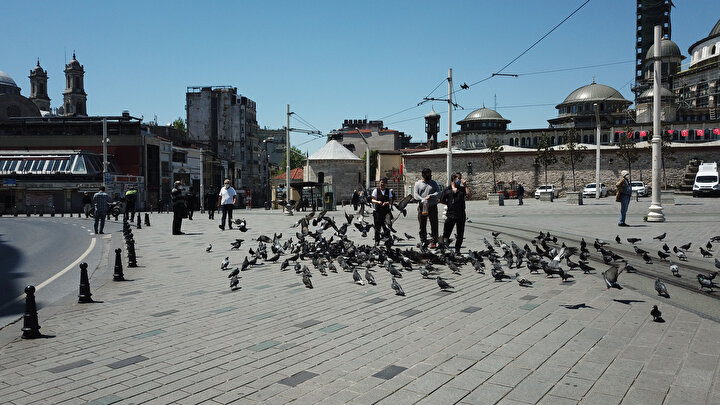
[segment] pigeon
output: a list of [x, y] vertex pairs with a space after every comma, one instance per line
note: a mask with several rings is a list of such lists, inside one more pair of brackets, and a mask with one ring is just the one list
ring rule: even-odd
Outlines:
[[617, 244], [621, 244], [621, 239], [618, 234], [617, 236], [616, 234], [615, 240]]
[[236, 268], [232, 270], [232, 271], [228, 276], [228, 278], [232, 278], [234, 276], [238, 276], [240, 269], [236, 267]]
[[667, 261], [667, 258], [670, 257], [670, 254], [662, 252], [661, 250], [658, 250], [657, 254], [661, 261]]
[[245, 219], [238, 219], [234, 221], [238, 228], [241, 232], [247, 232], [246, 221]]
[[642, 240], [640, 239], [642, 238], [627, 238], [626, 240], [630, 243], [634, 245], [636, 243]]
[[586, 274], [588, 274], [590, 271], [595, 270], [594, 268], [588, 265], [584, 262], [580, 262], [578, 263], [581, 270]]
[[238, 250], [244, 240], [245, 239], [237, 239], [233, 242], [231, 242], [231, 246], [232, 246], [231, 250]]
[[711, 292], [714, 288], [712, 287], [717, 287], [717, 284], [714, 283], [712, 279], [709, 279], [704, 276], [705, 275], [699, 274], [697, 276], [698, 281], [700, 285], [700, 291], [703, 291], [703, 288], [709, 288]]
[[220, 266], [221, 270], [225, 270], [228, 269], [229, 263], [230, 265], [229, 257], [227, 257], [222, 261]]
[[405, 216], [407, 215], [407, 211], [406, 208], [407, 206], [413, 198], [413, 194], [408, 194], [401, 200], [397, 203], [392, 205], [396, 208]]
[[671, 262], [670, 269], [673, 275], [677, 277], [681, 277], [679, 273], [679, 268], [676, 263]]
[[303, 274], [302, 281], [306, 288], [313, 289], [313, 287], [310, 274]]
[[668, 298], [670, 298], [665, 284], [658, 278], [656, 278], [655, 281], [655, 289], [658, 293], [658, 295]]
[[612, 266], [608, 269], [602, 273], [604, 280], [607, 286], [607, 289], [614, 288], [619, 289], [623, 288], [617, 283], [618, 277], [620, 273], [618, 266]]
[[353, 279], [356, 284], [363, 285], [365, 284], [364, 281], [357, 270], [357, 268], [355, 268], [352, 275], [353, 277]]
[[699, 250], [703, 257], [705, 258], [712, 257], [713, 255], [702, 247], [699, 247]]
[[710, 241], [713, 242], [720, 242], [720, 235], [715, 236], [711, 237]]
[[208, 246], [206, 248], [206, 252], [209, 253], [212, 251], [212, 244], [208, 244]]
[[683, 261], [687, 261], [687, 257], [684, 251], [680, 250], [679, 249], [676, 253], [676, 257], [677, 256], [679, 260]]
[[663, 251], [667, 253], [669, 253], [671, 250], [667, 244], [665, 242], [662, 247]]
[[233, 291], [237, 289], [238, 287], [239, 282], [239, 278], [237, 274], [236, 274], [231, 277], [230, 286], [231, 290]]
[[516, 280], [520, 286], [524, 287], [528, 287], [532, 286], [533, 282], [525, 279], [526, 278], [520, 278], [520, 277], [519, 273], [515, 273], [515, 276]]
[[405, 238], [409, 240], [412, 239], [413, 239], [415, 238], [411, 235], [407, 233], [404, 233]]
[[276, 254], [266, 260], [266, 261], [271, 262], [276, 262], [280, 257], [280, 253], [276, 253]]
[[372, 285], [376, 285], [376, 283], [374, 277], [370, 271], [366, 269], [365, 276], [366, 281], [367, 279], [368, 284]]
[[664, 233], [655, 237], [652, 238], [655, 239], [659, 241], [661, 241], [666, 237], [666, 233]]
[[636, 246], [633, 246], [633, 248], [636, 254], [639, 255], [644, 255], [642, 254], [647, 253], [649, 252]]
[[510, 275], [505, 274], [503, 270], [502, 269], [497, 267], [493, 267], [491, 271], [493, 277], [494, 277], [495, 281], [501, 281], [505, 279], [511, 279]]
[[442, 291], [447, 291], [447, 289], [454, 289], [454, 287], [452, 286], [439, 276], [437, 276], [436, 279], [437, 283], [441, 290]]
[[650, 253], [646, 252], [641, 255], [643, 255], [643, 259], [646, 263], [647, 264], [651, 264], [653, 263], [652, 259], [649, 254]]
[[719, 269], [720, 269], [720, 260], [717, 258], [715, 258], [714, 262], [714, 266]]
[[249, 261], [247, 256], [246, 255], [241, 266], [241, 271], [245, 271], [249, 269], [250, 265], [250, 261]]
[[686, 243], [688, 244], [682, 245], [681, 244], [680, 249], [683, 249], [681, 250], [686, 251], [690, 249], [692, 243], [690, 242]]
[[559, 274], [563, 282], [565, 282], [570, 278], [574, 278], [574, 276], [570, 274], [565, 270], [564, 269], [560, 269], [560, 273]]
[[713, 250], [713, 246], [709, 240], [706, 245], [706, 249], [707, 251], [711, 251]]
[[658, 309], [657, 305], [653, 305], [653, 307], [650, 314], [653, 318], [653, 321], [658, 322], [662, 322], [662, 314], [660, 310]]
[[367, 237], [367, 234], [371, 228], [375, 227], [373, 225], [365, 222], [360, 222], [362, 223], [355, 223], [354, 225], [361, 233], [363, 237]]
[[395, 290], [396, 294], [397, 295], [401, 296], [405, 296], [405, 294], [402, 288], [393, 275], [392, 280], [391, 287]]

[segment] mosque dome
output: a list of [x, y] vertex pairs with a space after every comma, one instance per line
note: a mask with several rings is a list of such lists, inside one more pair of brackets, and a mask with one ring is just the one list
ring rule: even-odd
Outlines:
[[593, 82], [590, 84], [577, 89], [568, 95], [562, 104], [599, 101], [621, 101], [630, 103], [630, 101], [626, 100], [618, 91], [611, 87]]
[[434, 108], [431, 107], [431, 111], [427, 114], [424, 116], [427, 118], [435, 117], [439, 117], [441, 115], [434, 111]]
[[[664, 87], [661, 87], [660, 94], [661, 92], [661, 97], [662, 99], [669, 98], [674, 98], [675, 94], [670, 90]], [[650, 88], [646, 90], [638, 97], [638, 100], [645, 99], [652, 99], [654, 94], [653, 88]]]
[[[675, 58], [685, 59], [685, 56], [683, 56], [677, 44], [671, 40], [667, 39], [661, 39], [661, 57], [666, 58], [666, 57]], [[646, 54], [646, 59], [651, 60], [654, 56], [654, 45], [651, 45]]]
[[473, 111], [466, 116], [463, 120], [458, 122], [458, 124], [465, 123], [473, 121], [503, 121], [509, 124], [511, 121], [504, 118], [497, 112], [491, 109], [484, 107]]
[[0, 71], [0, 85], [3, 85], [17, 87], [17, 85], [15, 82], [9, 75], [2, 71]]

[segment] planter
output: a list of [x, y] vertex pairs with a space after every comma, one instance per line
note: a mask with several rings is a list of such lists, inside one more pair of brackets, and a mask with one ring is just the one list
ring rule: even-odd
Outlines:
[[539, 195], [539, 200], [542, 201], [548, 201], [552, 202], [554, 199], [553, 192], [540, 192]]
[[502, 194], [494, 193], [489, 193], [487, 194], [488, 204], [491, 205], [504, 206], [504, 197]]
[[581, 192], [566, 192], [566, 201], [567, 205], [583, 205], [583, 196]]
[[672, 191], [661, 191], [661, 202], [660, 200], [661, 205], [675, 205], [674, 192], [674, 191], [670, 190]]

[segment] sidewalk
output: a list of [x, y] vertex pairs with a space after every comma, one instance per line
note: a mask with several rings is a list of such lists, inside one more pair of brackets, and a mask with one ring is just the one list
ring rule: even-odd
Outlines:
[[[620, 283], [629, 282], [623, 290], [606, 290], [598, 273], [608, 267], [593, 263], [598, 270], [594, 276], [575, 271], [574, 283], [518, 271], [535, 284], [527, 289], [514, 282], [495, 282], [489, 272], [480, 276], [468, 265], [457, 276], [441, 265], [441, 274], [456, 290], [442, 293], [434, 280], [423, 279], [417, 271], [405, 272], [399, 280], [407, 296], [395, 296], [388, 272], [375, 266], [377, 286], [353, 284], [352, 274], [341, 271], [324, 277], [310, 264], [314, 289], [306, 289], [293, 270], [281, 272], [279, 263], [259, 265], [241, 273], [240, 289], [233, 292], [220, 263], [227, 255], [233, 268], [240, 265], [258, 236], [282, 232], [284, 241], [300, 229], [288, 227], [301, 216], [285, 217], [279, 211], [235, 210], [234, 217], [248, 220], [249, 232], [222, 231], [204, 215], [196, 212], [194, 221], [183, 221], [184, 236], [170, 236], [172, 214], [151, 214], [152, 226], [134, 230], [139, 268], [128, 268], [121, 233], [112, 233], [108, 259], [116, 246], [122, 247], [126, 282], [112, 282], [112, 261], [97, 270], [90, 281], [95, 304], [77, 304], [77, 290], [56, 307], [39, 311], [40, 330], [54, 339], [20, 340], [22, 321], [0, 331], [0, 402], [15, 404], [247, 403], [468, 404], [640, 404], [720, 404], [720, 323], [673, 305], [675, 301], [707, 300], [707, 306], [720, 306], [720, 301], [699, 293], [672, 290], [670, 300], [642, 291], [647, 280], [622, 273]], [[691, 241], [696, 247], [720, 232], [720, 200], [677, 197], [677, 205], [665, 207], [666, 223], [642, 223], [650, 199], [631, 203], [628, 221], [633, 228], [617, 228], [618, 205], [610, 198], [589, 201], [583, 206], [567, 206], [563, 198], [551, 203], [525, 198], [525, 205], [488, 206], [486, 201], [469, 201], [465, 248], [482, 249], [482, 237], [492, 241], [489, 229], [501, 231], [504, 242], [528, 243], [513, 236], [548, 231], [574, 246], [582, 236], [591, 245], [595, 237], [612, 241], [616, 235], [642, 237], [644, 246], [656, 249], [651, 237], [667, 231], [670, 246]], [[409, 207], [408, 216], [395, 222], [398, 235], [408, 232], [416, 240], [397, 244], [403, 250], [417, 242], [417, 214]], [[694, 247], [688, 254], [693, 265], [713, 270], [712, 259], [702, 259]], [[666, 323], [654, 323], [649, 314], [653, 305], [659, 305]], [[372, 235], [364, 239], [352, 226], [347, 235], [356, 242], [370, 244]], [[230, 251], [230, 241], [245, 239], [239, 251]], [[342, 210], [330, 213], [341, 224]], [[213, 252], [204, 252], [209, 242]]]

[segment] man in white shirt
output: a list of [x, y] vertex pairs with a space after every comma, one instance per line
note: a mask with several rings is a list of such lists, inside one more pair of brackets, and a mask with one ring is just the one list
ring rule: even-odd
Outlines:
[[218, 201], [218, 206], [222, 212], [221, 222], [219, 226], [221, 230], [225, 230], [225, 222], [227, 216], [227, 220], [228, 228], [232, 230], [232, 211], [237, 199], [237, 194], [233, 187], [230, 184], [230, 180], [225, 178], [224, 183], [224, 187], [220, 189]]

